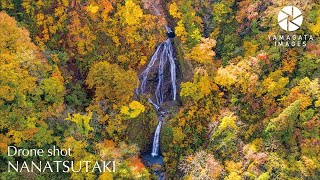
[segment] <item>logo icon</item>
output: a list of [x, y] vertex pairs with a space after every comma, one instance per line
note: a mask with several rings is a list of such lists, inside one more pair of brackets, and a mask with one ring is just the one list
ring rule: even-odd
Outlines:
[[303, 21], [303, 17], [301, 12], [297, 7], [293, 6], [287, 6], [283, 8], [282, 9], [278, 15], [278, 23], [281, 28], [287, 31], [294, 31], [300, 28], [301, 25]]

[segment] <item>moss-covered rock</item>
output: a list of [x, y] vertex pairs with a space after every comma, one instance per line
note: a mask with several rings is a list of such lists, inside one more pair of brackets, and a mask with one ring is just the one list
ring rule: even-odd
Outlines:
[[161, 142], [160, 151], [163, 152], [167, 152], [169, 151], [169, 147], [171, 143], [172, 145], [173, 138], [173, 134], [172, 127], [169, 125], [165, 123], [162, 128], [160, 142]]
[[148, 107], [146, 112], [138, 116], [137, 118], [131, 119], [129, 125], [127, 129], [127, 135], [129, 143], [133, 143], [137, 145], [140, 149], [142, 154], [150, 151], [152, 145], [154, 129], [156, 128], [158, 121], [158, 119], [156, 113], [153, 109], [152, 107]]

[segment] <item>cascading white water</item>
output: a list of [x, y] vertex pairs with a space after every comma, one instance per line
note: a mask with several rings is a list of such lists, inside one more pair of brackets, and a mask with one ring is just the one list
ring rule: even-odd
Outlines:
[[157, 60], [159, 55], [158, 55], [160, 50], [163, 45], [163, 43], [161, 43], [157, 48], [155, 53], [153, 55], [150, 62], [149, 63], [146, 69], [141, 73], [142, 79], [140, 89], [140, 93], [143, 94], [145, 90], [148, 76], [151, 69], [154, 65], [156, 61]]
[[[149, 79], [148, 78], [151, 70], [156, 64], [158, 73], [157, 76], [157, 85], [155, 91], [154, 90], [156, 102], [155, 104], [150, 98], [148, 100], [155, 108], [160, 114], [159, 118], [159, 122], [155, 131], [154, 136], [152, 150], [151, 154], [153, 157], [159, 155], [159, 148], [160, 132], [163, 119], [165, 112], [160, 110], [160, 105], [164, 102], [165, 98], [165, 82], [164, 71], [167, 64], [169, 62], [170, 77], [171, 95], [172, 100], [176, 100], [176, 95], [177, 91], [176, 84], [176, 69], [173, 54], [173, 47], [171, 43], [170, 38], [163, 42], [158, 46], [149, 63], [145, 70], [141, 74], [142, 79], [141, 80], [140, 90], [140, 94], [142, 94], [146, 91], [146, 87]], [[172, 33], [172, 30], [166, 25], [166, 29], [168, 33]]]
[[173, 100], [176, 100], [176, 72], [174, 60], [173, 55], [173, 49], [172, 45], [170, 41], [170, 39], [167, 39], [169, 46], [169, 54], [168, 56], [170, 64], [171, 80], [172, 87], [173, 93]]
[[159, 147], [160, 133], [162, 122], [162, 120], [160, 120], [157, 126], [154, 136], [153, 145], [151, 154], [154, 158], [154, 156], [158, 156], [159, 152]]
[[158, 71], [158, 83], [155, 94], [156, 95], [157, 103], [158, 105], [162, 104], [164, 96], [163, 88], [164, 76], [163, 72], [164, 68], [165, 63], [166, 65], [167, 58], [163, 57], [166, 55], [167, 46], [166, 42], [164, 45], [164, 49], [162, 51], [161, 55], [159, 59], [160, 59]]
[[148, 99], [149, 103], [153, 105], [157, 111], [161, 108], [156, 104], [149, 98]]
[[169, 61], [170, 67], [171, 85], [172, 89], [172, 99], [176, 101], [176, 71], [173, 54], [173, 48], [170, 39], [168, 38], [165, 42], [161, 43], [157, 48], [155, 53], [153, 55], [146, 69], [141, 73], [142, 79], [140, 89], [140, 94], [143, 94], [145, 91], [148, 79], [148, 76], [152, 68], [155, 64], [156, 61], [159, 60], [158, 69], [158, 82], [157, 87], [155, 93], [155, 94], [158, 106], [159, 105], [163, 102], [164, 98], [164, 87], [163, 89], [164, 83], [164, 66], [166, 65], [167, 61]]

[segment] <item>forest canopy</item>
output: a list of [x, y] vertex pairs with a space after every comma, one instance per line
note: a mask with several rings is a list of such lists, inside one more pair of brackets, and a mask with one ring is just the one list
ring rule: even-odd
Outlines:
[[[223, 179], [227, 180], [248, 179], [320, 179], [320, 82], [320, 3], [316, 0], [265, 0], [219, 0], [215, 1], [205, 0], [87, 0], [0, 0], [0, 161], [53, 161], [114, 160], [117, 165], [117, 171], [104, 173], [90, 172], [50, 173], [8, 172], [6, 164], [0, 163], [0, 179], [158, 179], [158, 171], [167, 179]], [[171, 28], [176, 36], [168, 40], [173, 45], [173, 54], [176, 70], [177, 96], [176, 100], [166, 100], [157, 108], [149, 101], [154, 97], [149, 87], [144, 94], [138, 94], [142, 75], [155, 52], [167, 38], [166, 26]], [[11, 157], [7, 155], [8, 146], [29, 149], [72, 148], [73, 157]], [[284, 6], [296, 6], [303, 14], [303, 24], [295, 31], [286, 31], [278, 25], [278, 14]], [[158, 109], [165, 109], [166, 116], [163, 121], [160, 134], [160, 149], [163, 165], [151, 165], [142, 157], [150, 153], [159, 117]], [[147, 82], [158, 83], [160, 75], [169, 76], [151, 68], [152, 79]], [[307, 40], [292, 37], [300, 35], [313, 36]], [[291, 39], [280, 40], [271, 37], [290, 36]]]

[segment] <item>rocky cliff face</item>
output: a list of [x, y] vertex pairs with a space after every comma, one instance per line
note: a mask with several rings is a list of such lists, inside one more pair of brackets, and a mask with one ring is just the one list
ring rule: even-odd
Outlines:
[[[160, 61], [155, 61], [154, 65], [151, 67], [147, 77], [146, 82], [145, 88], [143, 94], [151, 95], [150, 96], [150, 97], [153, 102], [157, 102], [157, 100], [155, 96], [155, 91], [157, 88], [160, 79], [163, 83], [162, 84], [161, 90], [163, 94], [164, 100], [163, 98], [163, 102], [172, 101], [174, 92], [171, 80], [171, 72], [170, 70], [171, 66], [169, 61], [167, 61], [164, 65], [163, 69], [163, 73], [159, 72], [159, 65]], [[179, 61], [178, 62], [174, 56], [174, 60], [176, 75], [175, 73], [176, 84], [180, 84], [177, 82], [181, 82], [180, 70]], [[139, 77], [140, 82], [142, 82], [143, 76]], [[178, 91], [175, 93], [178, 94]]]

